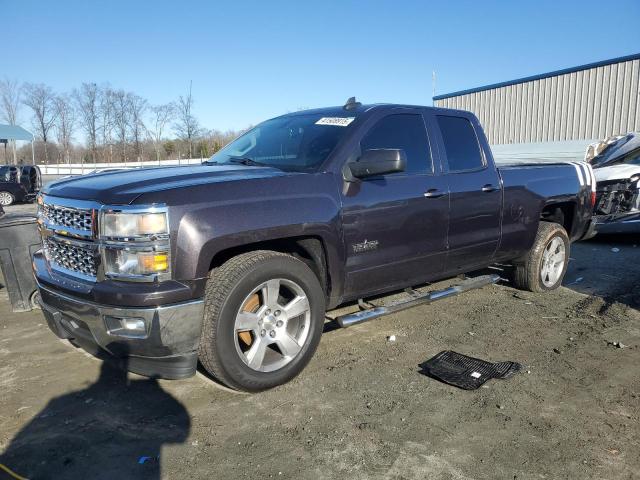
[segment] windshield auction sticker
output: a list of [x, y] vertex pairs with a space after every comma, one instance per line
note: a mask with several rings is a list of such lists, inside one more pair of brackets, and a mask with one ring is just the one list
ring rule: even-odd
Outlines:
[[340, 126], [345, 127], [349, 125], [356, 117], [324, 117], [320, 119], [314, 124], [321, 125], [325, 125]]

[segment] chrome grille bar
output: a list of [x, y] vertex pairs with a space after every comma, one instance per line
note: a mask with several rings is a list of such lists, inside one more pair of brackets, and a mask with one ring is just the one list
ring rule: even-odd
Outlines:
[[96, 249], [91, 246], [84, 246], [59, 239], [53, 236], [45, 236], [43, 239], [43, 245], [46, 259], [54, 266], [58, 266], [67, 271], [77, 273], [93, 279], [97, 276], [97, 270], [99, 259]]
[[38, 220], [46, 260], [53, 269], [94, 282], [97, 280], [100, 263], [100, 258], [96, 236], [96, 220], [100, 205], [94, 202], [54, 197], [43, 195], [38, 200], [39, 207]]
[[91, 233], [93, 228], [93, 217], [92, 210], [66, 207], [45, 203], [42, 205], [42, 215], [47, 223], [53, 226], [70, 228], [76, 230]]

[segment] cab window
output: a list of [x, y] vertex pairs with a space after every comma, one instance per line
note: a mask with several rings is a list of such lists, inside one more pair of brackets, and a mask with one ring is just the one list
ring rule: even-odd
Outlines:
[[437, 120], [442, 136], [449, 168], [451, 173], [482, 169], [485, 165], [476, 134], [472, 124], [467, 118], [452, 116], [438, 115]]
[[[407, 167], [404, 174], [416, 174], [431, 173], [433, 169], [428, 139], [424, 122], [420, 114], [392, 114], [381, 119], [370, 129], [362, 139], [360, 143], [361, 152], [371, 149], [403, 149], [406, 155]], [[402, 175], [402, 173], [396, 173], [391, 175]]]

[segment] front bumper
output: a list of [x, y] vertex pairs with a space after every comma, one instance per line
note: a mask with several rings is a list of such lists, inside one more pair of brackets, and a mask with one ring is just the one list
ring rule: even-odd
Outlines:
[[[87, 351], [99, 357], [111, 356], [124, 359], [129, 371], [150, 377], [173, 379], [189, 377], [196, 373], [197, 361], [197, 353], [202, 324], [204, 303], [202, 299], [152, 307], [119, 307], [94, 303], [43, 285], [38, 281], [42, 309], [49, 327], [58, 337], [70, 340]], [[114, 327], [126, 319], [144, 323], [144, 331], [133, 334]], [[34, 262], [36, 279], [38, 280], [38, 262]]]

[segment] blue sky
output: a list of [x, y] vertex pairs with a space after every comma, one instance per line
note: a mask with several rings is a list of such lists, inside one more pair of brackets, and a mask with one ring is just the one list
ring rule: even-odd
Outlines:
[[437, 72], [437, 93], [444, 93], [624, 55], [640, 52], [640, 0], [592, 1], [383, 1], [216, 1], [64, 1], [0, 0], [2, 44], [8, 46], [0, 61], [0, 77], [50, 84], [56, 91], [68, 91], [87, 80], [137, 92], [153, 103], [166, 103], [185, 93], [192, 79], [196, 115], [205, 128], [238, 129], [276, 115], [304, 107], [337, 105], [353, 94], [365, 103], [384, 102], [431, 104], [433, 69]]

